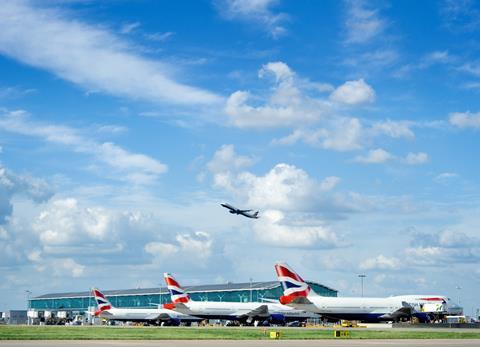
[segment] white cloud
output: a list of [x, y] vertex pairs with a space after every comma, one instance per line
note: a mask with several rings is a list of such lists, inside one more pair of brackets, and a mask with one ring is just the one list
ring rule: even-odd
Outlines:
[[78, 201], [72, 198], [54, 200], [43, 210], [33, 222], [32, 228], [39, 236], [39, 240], [44, 247], [51, 247], [69, 245], [79, 245], [83, 242], [99, 241], [106, 241], [107, 236], [113, 240], [114, 236], [112, 233], [114, 220], [113, 215], [109, 211], [102, 208], [84, 208], [78, 205]]
[[401, 261], [394, 257], [387, 257], [381, 254], [374, 258], [366, 259], [360, 263], [360, 269], [365, 270], [381, 269], [382, 270], [395, 270], [399, 269], [402, 265]]
[[191, 259], [195, 259], [199, 261], [205, 261], [211, 256], [212, 250], [213, 240], [209, 233], [199, 231], [189, 234], [179, 234], [175, 237], [176, 243], [154, 242], [147, 243], [144, 248], [146, 252], [152, 255], [156, 259], [160, 261], [166, 259], [171, 259], [174, 257], [182, 257], [188, 255]]
[[442, 173], [441, 173], [436, 176], [435, 176], [434, 180], [440, 183], [442, 183], [458, 177], [459, 176], [457, 173], [449, 172], [444, 172]]
[[252, 158], [245, 156], [238, 155], [235, 151], [234, 145], [222, 145], [214, 154], [212, 160], [208, 162], [207, 167], [210, 171], [216, 173], [228, 171], [237, 171], [253, 165], [254, 161]]
[[334, 248], [342, 245], [336, 234], [323, 225], [317, 225], [313, 224], [305, 225], [292, 223], [287, 222], [284, 214], [278, 210], [267, 210], [262, 213], [261, 218], [254, 225], [254, 231], [257, 239], [265, 244], [279, 247], [310, 248]]
[[255, 22], [257, 23], [274, 38], [278, 38], [286, 33], [286, 29], [282, 23], [289, 17], [283, 13], [274, 13], [272, 9], [278, 2], [278, 0], [216, 0], [215, 2], [220, 13], [225, 18], [231, 20], [239, 20]]
[[376, 122], [371, 126], [370, 132], [374, 135], [386, 135], [393, 138], [406, 138], [411, 139], [415, 137], [415, 135], [411, 129], [409, 122], [401, 122], [389, 120], [385, 120], [387, 121], [382, 121]]
[[376, 164], [383, 163], [393, 158], [392, 154], [380, 148], [377, 149], [371, 150], [370, 150], [366, 156], [359, 156], [355, 157], [355, 161], [360, 163], [369, 164]]
[[173, 32], [158, 32], [156, 33], [146, 34], [145, 37], [150, 40], [152, 41], [159, 42], [164, 42], [170, 39], [175, 33]]
[[428, 154], [423, 152], [413, 153], [409, 152], [411, 153], [408, 153], [405, 159], [405, 162], [409, 165], [418, 165], [426, 163], [429, 159]]
[[326, 177], [320, 184], [320, 189], [326, 191], [332, 190], [335, 186], [336, 187], [341, 180], [339, 177], [333, 176], [328, 176], [330, 177]]
[[78, 153], [86, 153], [94, 156], [97, 160], [122, 173], [118, 178], [125, 179], [138, 184], [148, 183], [155, 179], [161, 174], [167, 171], [167, 166], [159, 161], [144, 154], [130, 152], [115, 144], [110, 142], [99, 143], [82, 134], [79, 130], [65, 126], [37, 123], [29, 120], [26, 112], [21, 110], [7, 113], [0, 117], [0, 128], [13, 133], [41, 138], [42, 140], [69, 148]]
[[356, 105], [360, 104], [371, 103], [375, 101], [375, 92], [371, 86], [366, 83], [363, 79], [358, 79], [360, 80], [348, 81], [334, 90], [330, 96], [330, 99], [335, 102], [348, 105]]
[[0, 9], [0, 53], [29, 65], [47, 70], [64, 79], [88, 89], [101, 91], [112, 95], [163, 103], [164, 102], [179, 104], [210, 104], [220, 102], [222, 98], [208, 91], [177, 82], [172, 76], [173, 67], [161, 62], [151, 60], [138, 55], [135, 49], [108, 31], [70, 18], [59, 10], [36, 7], [25, 1], [10, 1], [3, 4]]
[[346, 42], [349, 43], [359, 44], [368, 42], [380, 35], [386, 27], [386, 21], [380, 17], [378, 10], [368, 8], [366, 1], [346, 1], [347, 11], [347, 16], [345, 24], [346, 28]]
[[478, 113], [464, 112], [454, 112], [456, 113], [451, 113], [449, 117], [449, 122], [453, 125], [459, 128], [467, 128], [480, 129], [480, 112]]
[[136, 29], [140, 27], [141, 25], [141, 23], [139, 22], [134, 22], [130, 23], [123, 24], [120, 30], [121, 33], [124, 34], [128, 34], [132, 32]]
[[319, 98], [314, 98], [309, 96], [306, 90], [314, 90], [319, 93], [318, 84], [307, 81], [301, 81], [289, 67], [284, 62], [272, 62], [263, 65], [259, 72], [259, 77], [262, 78], [273, 76], [274, 85], [271, 93], [264, 101], [263, 105], [257, 101], [258, 97], [253, 95], [247, 91], [237, 91], [231, 94], [228, 99], [225, 106], [225, 112], [229, 118], [232, 125], [243, 128], [262, 128], [285, 127], [295, 127], [301, 124], [309, 124], [317, 122], [326, 116], [330, 111], [331, 107], [329, 101]]
[[405, 249], [405, 254], [410, 264], [421, 266], [443, 266], [447, 264], [471, 263], [476, 264], [480, 259], [479, 253], [480, 249], [480, 239], [475, 236], [471, 236], [459, 230], [451, 229], [445, 229], [437, 233], [428, 234], [426, 233], [419, 233], [415, 234], [411, 242], [411, 247]]
[[12, 198], [15, 196], [25, 196], [38, 203], [47, 201], [53, 194], [51, 187], [43, 180], [29, 176], [19, 175], [6, 169], [5, 167], [0, 166], [0, 225], [6, 222], [12, 213], [13, 208], [12, 203]]

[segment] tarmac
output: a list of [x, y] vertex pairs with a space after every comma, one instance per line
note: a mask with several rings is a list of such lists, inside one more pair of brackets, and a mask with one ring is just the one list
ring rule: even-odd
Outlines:
[[379, 346], [396, 347], [415, 347], [432, 346], [447, 347], [480, 346], [480, 339], [435, 339], [415, 340], [409, 339], [387, 340], [376, 339], [354, 340], [343, 339], [345, 340], [239, 340], [169, 340], [147, 341], [97, 341], [93, 340], [71, 341], [41, 341], [37, 340], [33, 341], [0, 341], [0, 347], [31, 347], [42, 346], [65, 347], [75, 346], [90, 347], [124, 347], [128, 346], [137, 347], [149, 347], [154, 346], [165, 347], [169, 346], [182, 347], [208, 347], [212, 346], [241, 347], [266, 346], [291, 347], [308, 347], [312, 346], [331, 347], [342, 347], [346, 346], [351, 347]]

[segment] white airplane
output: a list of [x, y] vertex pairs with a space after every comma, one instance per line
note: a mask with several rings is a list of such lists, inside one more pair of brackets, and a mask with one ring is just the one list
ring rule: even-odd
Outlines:
[[257, 324], [267, 320], [271, 323], [278, 324], [284, 324], [288, 321], [301, 321], [310, 318], [319, 318], [316, 315], [277, 303], [233, 302], [197, 301], [193, 301], [171, 274], [165, 273], [164, 278], [171, 295], [172, 303], [164, 304], [163, 307], [174, 311], [207, 319], [213, 319], [234, 320], [249, 324]]
[[115, 308], [103, 294], [97, 288], [93, 288], [92, 293], [95, 298], [97, 305], [97, 309], [94, 314], [97, 316], [110, 320], [125, 321], [140, 322], [161, 323], [174, 325], [178, 325], [182, 322], [200, 321], [201, 319], [163, 308]]
[[250, 212], [254, 211], [250, 209], [244, 210], [239, 209], [227, 203], [222, 203], [221, 206], [227, 208], [231, 214], [243, 215], [244, 216], [248, 218], [257, 219], [259, 218], [259, 211], [256, 211], [253, 213]]
[[284, 295], [280, 297], [279, 301], [283, 304], [299, 309], [320, 314], [321, 316], [330, 320], [357, 320], [365, 322], [394, 321], [411, 317], [415, 310], [404, 298], [400, 297], [376, 298], [350, 297], [325, 297], [317, 295], [310, 287], [291, 267], [284, 263], [276, 263], [275, 268], [277, 276], [283, 287], [284, 291]]

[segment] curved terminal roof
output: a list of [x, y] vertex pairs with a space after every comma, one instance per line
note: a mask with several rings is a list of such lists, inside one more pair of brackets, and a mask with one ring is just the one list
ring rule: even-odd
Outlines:
[[[208, 292], [252, 290], [267, 290], [275, 288], [281, 285], [279, 281], [269, 281], [265, 282], [253, 282], [235, 283], [217, 284], [205, 285], [183, 286], [186, 291], [190, 293], [202, 292], [203, 293]], [[138, 295], [167, 294], [168, 292], [166, 287], [157, 288], [143, 288], [133, 289], [111, 290], [100, 290], [107, 296], [123, 296]], [[87, 297], [91, 295], [89, 291], [83, 291], [79, 292], [53, 293], [46, 294], [29, 299], [31, 300], [51, 299], [66, 298]], [[336, 290], [316, 282], [312, 281], [306, 281], [307, 283], [319, 286], [333, 292], [337, 292]]]

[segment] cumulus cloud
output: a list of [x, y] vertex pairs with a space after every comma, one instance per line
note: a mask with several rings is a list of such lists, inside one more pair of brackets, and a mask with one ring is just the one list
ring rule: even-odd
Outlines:
[[406, 164], [411, 165], [418, 165], [423, 164], [427, 162], [429, 158], [427, 153], [421, 152], [415, 153], [409, 152], [411, 153], [408, 153], [405, 159]]
[[48, 200], [53, 194], [52, 188], [43, 180], [29, 176], [18, 175], [4, 167], [0, 166], [0, 224], [5, 223], [12, 213], [13, 206], [11, 200], [16, 195], [23, 195], [35, 202], [43, 202]]
[[445, 229], [437, 233], [414, 233], [411, 243], [411, 246], [405, 249], [405, 254], [408, 258], [410, 263], [421, 266], [443, 266], [444, 264], [467, 263], [477, 263], [480, 259], [479, 253], [480, 249], [480, 239], [475, 236], [468, 235], [464, 232], [452, 229]]
[[386, 22], [379, 14], [378, 10], [370, 8], [365, 1], [354, 1], [350, 0], [345, 2], [347, 10], [345, 26], [346, 30], [346, 43], [358, 44], [367, 43], [380, 35], [386, 27]]
[[238, 171], [238, 170], [246, 168], [252, 165], [255, 161], [251, 157], [238, 155], [235, 151], [234, 145], [228, 144], [230, 145], [222, 145], [215, 153], [211, 161], [207, 164], [207, 168], [212, 172]]
[[54, 200], [45, 208], [33, 222], [33, 229], [39, 236], [41, 244], [45, 247], [52, 247], [70, 245], [79, 245], [84, 242], [101, 241], [105, 241], [107, 236], [112, 236], [113, 228], [113, 216], [109, 211], [102, 208], [82, 208], [74, 198], [67, 198]]
[[209, 233], [199, 231], [189, 234], [178, 234], [175, 238], [176, 243], [154, 242], [150, 242], [145, 245], [145, 251], [158, 259], [164, 259], [167, 257], [180, 256], [188, 254], [197, 259], [204, 260], [211, 256], [213, 240]]
[[[346, 213], [361, 210], [368, 204], [362, 197], [354, 193], [344, 193], [336, 192], [336, 188], [341, 180], [338, 176], [329, 176], [319, 180], [313, 178], [304, 170], [293, 165], [282, 163], [278, 163], [263, 175], [258, 175], [246, 170], [236, 170], [234, 164], [230, 167], [223, 165], [209, 165], [214, 187], [225, 191], [233, 195], [236, 200], [253, 208], [265, 210], [269, 209], [292, 213], [302, 212], [315, 213], [330, 218], [337, 218]], [[236, 157], [242, 157], [235, 153], [233, 158], [228, 161], [233, 163]], [[219, 171], [211, 170], [218, 167]], [[220, 150], [226, 147], [222, 146]]]
[[399, 138], [412, 139], [416, 136], [411, 129], [411, 125], [407, 122], [396, 122], [391, 120], [374, 122], [371, 126], [365, 125], [358, 118], [334, 117], [323, 122], [323, 127], [318, 129], [306, 128], [295, 129], [292, 133], [284, 137], [272, 140], [272, 144], [279, 145], [292, 145], [300, 141], [314, 147], [338, 151], [350, 151], [362, 149], [368, 145], [376, 138], [382, 136], [386, 136], [397, 139]]
[[386, 151], [380, 148], [372, 150], [370, 150], [367, 155], [363, 156], [358, 156], [353, 159], [357, 162], [365, 164], [378, 164], [383, 163], [393, 158], [393, 155]]
[[373, 270], [377, 269], [384, 270], [396, 270], [402, 267], [402, 262], [398, 258], [392, 257], [388, 257], [381, 254], [374, 258], [370, 258], [366, 259], [360, 263], [360, 269], [365, 270]]
[[113, 143], [109, 142], [100, 143], [84, 135], [77, 129], [65, 126], [51, 124], [39, 123], [30, 120], [27, 113], [21, 110], [4, 113], [0, 118], [0, 128], [10, 132], [28, 136], [36, 137], [48, 142], [68, 148], [79, 153], [86, 153], [92, 155], [95, 159], [122, 174], [115, 176], [121, 179], [126, 179], [137, 184], [149, 183], [163, 173], [167, 171], [167, 166], [159, 161], [146, 155], [138, 153], [132, 153]]
[[229, 118], [232, 125], [242, 128], [264, 128], [296, 126], [307, 123], [313, 123], [318, 121], [324, 117], [330, 108], [329, 103], [325, 100], [310, 97], [304, 92], [304, 88], [317, 88], [310, 83], [301, 83], [297, 78], [294, 72], [284, 62], [270, 62], [262, 67], [259, 71], [259, 77], [264, 78], [273, 77], [274, 86], [271, 94], [265, 101], [264, 105], [260, 105], [254, 100], [258, 98], [247, 91], [237, 91], [231, 94], [227, 100], [225, 107], [225, 112]]
[[275, 13], [272, 9], [278, 2], [278, 0], [216, 0], [214, 3], [222, 16], [229, 20], [238, 20], [252, 22], [256, 23], [260, 26], [274, 38], [278, 38], [286, 33], [286, 29], [284, 23], [288, 16], [283, 13]]
[[[35, 7], [28, 1], [10, 1], [3, 4], [0, 9], [0, 53], [23, 63], [49, 71], [59, 77], [90, 90], [100, 91], [113, 95], [162, 103], [189, 104], [210, 104], [219, 102], [223, 99], [211, 92], [176, 81], [172, 75], [173, 68], [166, 63], [148, 59], [139, 55], [137, 50], [107, 30], [71, 18], [58, 9]], [[133, 30], [135, 26], [124, 27], [127, 32]]]
[[254, 225], [254, 231], [257, 239], [262, 242], [269, 245], [280, 247], [313, 248], [333, 248], [341, 246], [342, 242], [338, 238], [336, 234], [323, 225], [317, 225], [310, 223], [302, 226], [302, 223], [288, 222], [282, 212], [278, 210], [267, 210], [262, 213], [262, 217]]
[[374, 135], [385, 135], [394, 138], [402, 138], [413, 139], [415, 136], [414, 132], [411, 129], [411, 125], [407, 122], [403, 122], [388, 120], [384, 121], [375, 122], [371, 127], [370, 132]]
[[360, 80], [348, 81], [334, 90], [330, 96], [330, 99], [335, 102], [348, 105], [355, 105], [369, 103], [373, 103], [375, 100], [375, 92], [371, 86], [366, 83], [363, 79], [358, 79]]
[[465, 129], [464, 128], [480, 129], [480, 113], [462, 112], [456, 112], [450, 114], [449, 119], [450, 124], [459, 128]]

